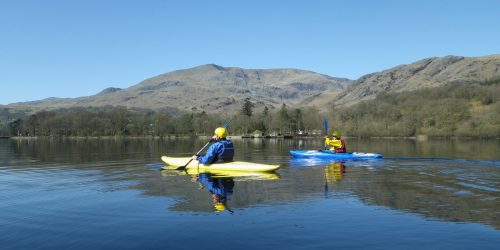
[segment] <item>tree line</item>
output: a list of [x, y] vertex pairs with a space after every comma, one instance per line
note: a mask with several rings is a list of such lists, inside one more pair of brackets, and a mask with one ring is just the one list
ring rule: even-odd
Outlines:
[[220, 127], [230, 121], [229, 130], [230, 135], [246, 135], [258, 131], [266, 135], [292, 135], [300, 131], [312, 134], [322, 134], [323, 126], [323, 119], [327, 118], [330, 122], [329, 131], [340, 130], [343, 135], [359, 137], [411, 137], [419, 135], [427, 135], [433, 137], [467, 137], [500, 138], [500, 77], [475, 84], [456, 84], [407, 92], [379, 94], [374, 100], [364, 101], [349, 107], [329, 107], [325, 113], [314, 107], [298, 108], [291, 108], [284, 104], [278, 109], [272, 111], [267, 107], [257, 112], [250, 98], [245, 100], [237, 114], [216, 114], [180, 112], [172, 112], [172, 110], [152, 110], [109, 106], [105, 107], [83, 107], [38, 112], [29, 114], [9, 109], [0, 109], [0, 135], [15, 136], [160, 136], [211, 135], [215, 127]]
[[[238, 114], [224, 116], [220, 114], [194, 113], [180, 112], [176, 114], [163, 110], [152, 110], [110, 106], [104, 107], [81, 107], [48, 111], [42, 111], [29, 115], [23, 115], [17, 114], [17, 118], [2, 123], [1, 134], [11, 136], [168, 136], [199, 135], [211, 135], [216, 127], [221, 127], [230, 121], [229, 130], [231, 135], [246, 135], [258, 130], [265, 134], [292, 134], [298, 130], [314, 129], [317, 125], [313, 121], [319, 119], [319, 111], [313, 108], [299, 109], [289, 109], [284, 103], [278, 111], [271, 112], [266, 106], [262, 112], [254, 113], [253, 104], [247, 99]], [[8, 111], [2, 110], [4, 119]]]

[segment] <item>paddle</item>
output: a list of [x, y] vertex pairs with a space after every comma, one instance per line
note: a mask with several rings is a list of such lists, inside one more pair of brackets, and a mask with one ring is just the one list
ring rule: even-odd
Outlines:
[[[328, 136], [328, 122], [327, 118], [324, 118], [323, 124], [324, 130], [324, 135], [327, 136]], [[326, 139], [324, 145], [324, 150], [328, 150], [327, 149]]]
[[[212, 138], [194, 155], [199, 155], [214, 139]], [[175, 169], [178, 170], [185, 170], [186, 168], [193, 159], [191, 158], [186, 164]], [[232, 119], [226, 122], [225, 121], [224, 128], [228, 129], [227, 128], [232, 121], [233, 121], [235, 117], [232, 118]]]
[[325, 183], [324, 190], [325, 198], [328, 198], [328, 179], [327, 177], [328, 165], [327, 165], [324, 172], [324, 177]]
[[[325, 195], [325, 198], [327, 198], [328, 190], [328, 182], [326, 173], [327, 169], [325, 169], [324, 177], [325, 181], [324, 191]], [[328, 119], [326, 118], [325, 117], [323, 123], [324, 131], [324, 135], [327, 136], [328, 136]], [[327, 150], [326, 137], [325, 139], [324, 146], [324, 150]]]
[[[210, 141], [206, 143], [195, 155], [199, 155], [213, 140], [212, 138], [209, 140]], [[191, 158], [186, 164], [175, 169], [178, 170], [185, 170], [185, 169], [193, 159]]]
[[234, 117], [230, 119], [230, 120], [225, 122], [224, 127], [226, 129], [227, 129], [229, 125], [236, 117], [235, 115]]

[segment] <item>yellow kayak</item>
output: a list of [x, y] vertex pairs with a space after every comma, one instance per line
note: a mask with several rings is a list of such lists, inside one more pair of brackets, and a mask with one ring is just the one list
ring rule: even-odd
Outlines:
[[[217, 170], [230, 171], [259, 172], [271, 172], [276, 170], [280, 168], [280, 165], [274, 165], [253, 163], [247, 162], [237, 161], [222, 163], [216, 163], [207, 165], [199, 163], [197, 160], [192, 160], [186, 168], [187, 170], [195, 168], [198, 171], [203, 171], [212, 172]], [[184, 166], [191, 159], [188, 157], [174, 157], [162, 156], [161, 158], [163, 162], [169, 165], [162, 168], [163, 169], [173, 169], [170, 167], [177, 167]]]

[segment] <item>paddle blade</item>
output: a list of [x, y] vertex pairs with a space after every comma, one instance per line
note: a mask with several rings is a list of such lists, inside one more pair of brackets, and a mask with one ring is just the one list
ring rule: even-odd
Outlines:
[[185, 170], [186, 168], [193, 159], [190, 159], [185, 165], [181, 166], [180, 165], [177, 169], [176, 167], [176, 170]]

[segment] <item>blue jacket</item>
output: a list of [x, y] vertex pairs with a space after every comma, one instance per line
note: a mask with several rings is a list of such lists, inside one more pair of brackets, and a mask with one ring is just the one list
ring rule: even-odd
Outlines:
[[232, 178], [213, 178], [212, 179], [211, 174], [203, 173], [199, 175], [198, 183], [199, 182], [200, 183], [206, 188], [213, 194], [217, 195], [221, 202], [226, 202], [229, 197], [233, 194], [234, 182]]
[[229, 140], [223, 139], [217, 141], [209, 147], [209, 148], [204, 156], [200, 156], [198, 159], [199, 162], [203, 164], [210, 164], [215, 163], [228, 162], [233, 161], [234, 153], [234, 147], [231, 141]]

